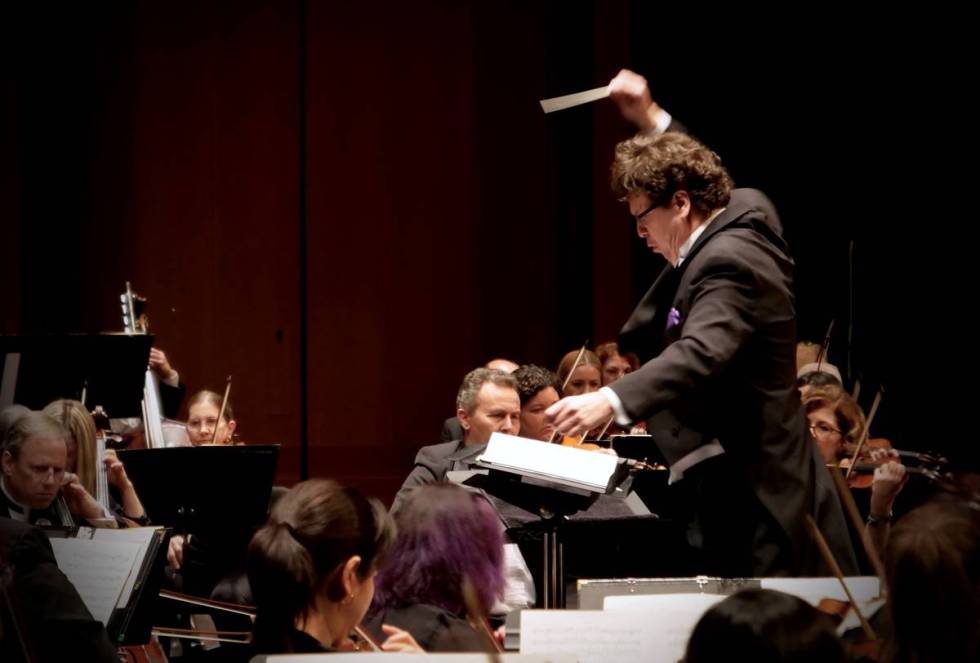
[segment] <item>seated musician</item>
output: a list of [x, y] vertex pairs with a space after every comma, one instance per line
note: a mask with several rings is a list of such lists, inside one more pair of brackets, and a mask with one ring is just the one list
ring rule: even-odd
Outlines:
[[498, 517], [485, 499], [454, 484], [441, 482], [418, 487], [411, 492], [396, 517], [398, 534], [393, 547], [377, 576], [375, 597], [365, 626], [379, 634], [382, 622], [407, 630], [427, 652], [484, 651], [487, 644], [468, 622], [463, 590], [464, 578], [472, 584], [481, 614], [487, 614], [504, 591], [503, 561], [504, 543]]
[[599, 345], [596, 349], [596, 353], [602, 365], [602, 386], [606, 386], [639, 368], [639, 359], [634, 353], [620, 354], [617, 343], [613, 342], [609, 342]]
[[689, 639], [683, 663], [713, 663], [719, 661], [791, 661], [795, 663], [844, 663], [850, 660], [842, 642], [837, 636], [830, 618], [802, 599], [785, 593], [766, 589], [746, 589], [729, 596], [706, 612], [697, 623]]
[[[810, 388], [802, 398], [812, 436], [825, 463], [834, 464], [843, 461], [843, 467], [847, 466], [858, 443], [864, 434], [866, 423], [863, 411], [850, 395], [841, 388], [832, 385]], [[893, 451], [876, 449], [867, 453], [869, 459], [880, 464], [874, 471], [867, 511], [867, 529], [877, 549], [881, 551], [887, 538], [896, 498], [907, 480], [906, 469]]]
[[[440, 438], [443, 442], [456, 441], [463, 439], [464, 432], [462, 427], [458, 418], [454, 415], [444, 421]], [[508, 374], [511, 374], [519, 368], [518, 364], [510, 360], [502, 358], [496, 358], [487, 362], [483, 368], [496, 369]]]
[[516, 381], [520, 402], [520, 433], [522, 437], [549, 442], [554, 434], [554, 427], [545, 420], [544, 413], [546, 409], [559, 400], [560, 384], [556, 375], [546, 369], [533, 365], [524, 365], [512, 373]]
[[193, 446], [198, 446], [206, 444], [225, 445], [235, 444], [234, 434], [237, 424], [234, 418], [233, 409], [230, 401], [225, 403], [225, 410], [219, 422], [219, 416], [223, 399], [222, 395], [213, 391], [203, 390], [194, 395], [189, 402], [189, 411], [187, 425], [188, 438]]
[[160, 397], [163, 416], [172, 419], [176, 418], [183, 400], [186, 393], [186, 387], [180, 380], [179, 374], [170, 363], [164, 351], [155, 347], [150, 350], [149, 361], [149, 368], [159, 377]]
[[[170, 538], [167, 557], [170, 568], [174, 573], [174, 584], [182, 591], [199, 596], [209, 596], [223, 580], [241, 576], [245, 546], [225, 540], [215, 540], [206, 532], [192, 532], [187, 534], [175, 534]], [[231, 401], [226, 402], [224, 413], [219, 420], [219, 415], [223, 398], [219, 393], [203, 389], [189, 400], [189, 415], [187, 423], [187, 434], [193, 446], [241, 444], [234, 441], [236, 426]], [[223, 599], [234, 598], [223, 595]]]
[[494, 431], [514, 435], [519, 434], [521, 409], [516, 380], [513, 376], [495, 369], [477, 368], [465, 375], [457, 396], [457, 416], [464, 430], [463, 439], [422, 447], [417, 454], [413, 468], [393, 501], [392, 510], [396, 512], [401, 501], [410, 489], [416, 486], [444, 480], [449, 470], [467, 469], [472, 459], [481, 451]]
[[968, 504], [944, 500], [932, 502], [907, 513], [896, 525], [889, 539], [884, 556], [886, 571], [890, 638], [885, 643], [883, 661], [980, 661], [980, 526], [976, 509], [977, 494], [973, 493]]
[[[116, 663], [120, 660], [102, 623], [94, 619], [74, 586], [59, 568], [48, 537], [38, 528], [10, 518], [4, 512], [0, 514], [0, 569], [5, 599], [0, 605], [0, 624], [8, 630], [0, 631], [0, 661], [36, 660], [40, 662], [55, 661], [83, 661], [97, 663]], [[11, 614], [16, 616], [22, 642], [8, 620]], [[28, 646], [33, 656], [26, 657], [23, 645]]]
[[[564, 385], [562, 396], [578, 395], [598, 391], [602, 386], [601, 374], [602, 370], [602, 363], [597, 355], [587, 349], [583, 354], [576, 367], [575, 363], [581, 351], [575, 350], [568, 353], [561, 359], [557, 372], [560, 384]], [[576, 370], [571, 370], [574, 365]]]
[[798, 371], [797, 386], [800, 391], [801, 396], [805, 397], [809, 389], [817, 387], [826, 387], [828, 386], [842, 388], [843, 383], [839, 369], [832, 364], [825, 362], [813, 362], [802, 366]]
[[[73, 400], [61, 399], [48, 404], [42, 412], [60, 422], [69, 433], [68, 444], [67, 470], [76, 474], [88, 493], [97, 498], [97, 480], [98, 464], [96, 438], [97, 433], [94, 419], [81, 402]], [[133, 485], [127, 475], [123, 464], [112, 449], [106, 449], [103, 461], [106, 465], [108, 485], [116, 492], [116, 496], [109, 496], [110, 501], [109, 508], [122, 526], [133, 525], [148, 525], [149, 521]]]
[[58, 422], [41, 412], [28, 411], [17, 418], [9, 427], [4, 438], [2, 457], [2, 476], [0, 480], [0, 516], [39, 525], [71, 525], [70, 516], [89, 520], [89, 524], [102, 525], [109, 516], [102, 507], [86, 490], [76, 475], [67, 471], [67, 441], [69, 434]]
[[[350, 635], [363, 618], [374, 596], [376, 574], [390, 547], [395, 533], [389, 516], [379, 502], [367, 499], [354, 489], [345, 489], [333, 481], [314, 479], [298, 484], [277, 502], [266, 525], [255, 534], [248, 548], [248, 575], [257, 611], [253, 632], [253, 650], [260, 654], [307, 653], [352, 649]], [[410, 634], [386, 625], [383, 632], [390, 637], [381, 645], [384, 651], [420, 652]]]

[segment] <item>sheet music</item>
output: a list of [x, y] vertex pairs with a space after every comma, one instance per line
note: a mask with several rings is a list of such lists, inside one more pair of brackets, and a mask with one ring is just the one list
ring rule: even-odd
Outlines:
[[[390, 653], [359, 652], [355, 653], [295, 654], [257, 656], [251, 659], [251, 663], [390, 663], [401, 658], [393, 659]], [[413, 654], [404, 660], [414, 663], [433, 661], [439, 663], [487, 663], [490, 659], [487, 653], [442, 653], [436, 654], [428, 653], [426, 654]], [[563, 655], [528, 655], [508, 653], [499, 655], [500, 660], [505, 663], [576, 663], [579, 659], [573, 656]]]
[[[816, 607], [821, 599], [828, 598], [847, 601], [847, 596], [839, 581], [832, 576], [822, 578], [765, 578], [761, 580], [762, 587], [795, 595]], [[884, 605], [885, 601], [880, 595], [880, 579], [874, 576], [858, 576], [843, 579], [867, 619]], [[840, 635], [850, 629], [860, 627], [860, 621], [854, 610], [848, 610], [842, 622], [836, 629]]]
[[129, 602], [132, 591], [140, 570], [139, 565], [141, 565], [146, 556], [148, 548], [159, 528], [151, 527], [139, 527], [112, 530], [104, 529], [96, 529], [92, 538], [102, 541], [124, 541], [138, 544], [138, 551], [136, 559], [137, 565], [127, 579], [116, 605], [117, 609], [125, 607]]
[[495, 432], [491, 436], [486, 450], [479, 460], [504, 468], [529, 470], [546, 477], [553, 477], [586, 484], [600, 492], [604, 492], [620, 460], [616, 456], [547, 443]]
[[[846, 594], [839, 581], [833, 577], [822, 577], [818, 578], [761, 578], [761, 588], [780, 591], [794, 595], [806, 601], [816, 607], [821, 599], [830, 598], [844, 601], [848, 600]], [[878, 578], [873, 576], [857, 576], [844, 579], [855, 600], [863, 604], [879, 596], [880, 592], [880, 582]]]
[[645, 616], [649, 629], [653, 630], [656, 636], [655, 655], [651, 654], [648, 660], [665, 661], [677, 661], [683, 658], [689, 638], [697, 623], [705, 612], [726, 598], [724, 594], [656, 594], [609, 596], [604, 599], [604, 610], [615, 613], [625, 612], [636, 612]]
[[637, 611], [527, 610], [521, 613], [521, 639], [520, 650], [522, 654], [566, 654], [574, 656], [582, 663], [648, 663], [652, 661], [671, 663], [680, 657], [669, 658], [661, 656], [666, 650], [658, 640], [663, 634], [648, 612]]
[[140, 544], [128, 541], [105, 541], [71, 538], [55, 538], [50, 540], [59, 567], [74, 586], [94, 618], [106, 625], [109, 620], [130, 575], [135, 575], [139, 569], [134, 569], [139, 553]]

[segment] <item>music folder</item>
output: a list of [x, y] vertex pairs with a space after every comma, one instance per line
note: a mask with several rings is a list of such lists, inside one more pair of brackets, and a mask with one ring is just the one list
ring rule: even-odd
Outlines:
[[80, 527], [71, 529], [59, 528], [45, 529], [51, 543], [59, 568], [74, 586], [93, 617], [104, 624], [111, 639], [118, 645], [144, 644], [149, 641], [152, 626], [153, 608], [163, 577], [170, 530], [160, 527], [148, 527], [117, 529]]

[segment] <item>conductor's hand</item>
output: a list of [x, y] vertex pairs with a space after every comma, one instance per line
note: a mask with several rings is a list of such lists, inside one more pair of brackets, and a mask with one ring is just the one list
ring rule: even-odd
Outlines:
[[642, 131], [649, 131], [655, 127], [655, 119], [660, 108], [652, 99], [647, 81], [644, 77], [629, 70], [623, 69], [609, 82], [609, 90], [610, 98], [615, 102], [624, 118], [634, 124]]
[[560, 434], [576, 436], [606, 423], [614, 414], [613, 408], [603, 393], [594, 392], [564, 398], [547, 409], [545, 413], [547, 419]]

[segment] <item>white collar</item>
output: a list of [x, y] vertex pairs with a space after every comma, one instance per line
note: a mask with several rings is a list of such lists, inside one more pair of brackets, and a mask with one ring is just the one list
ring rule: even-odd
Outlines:
[[680, 267], [683, 262], [686, 258], [696, 241], [703, 233], [711, 222], [727, 208], [723, 207], [714, 211], [698, 228], [694, 230], [685, 242], [683, 243], [678, 252], [678, 259], [675, 267]]

